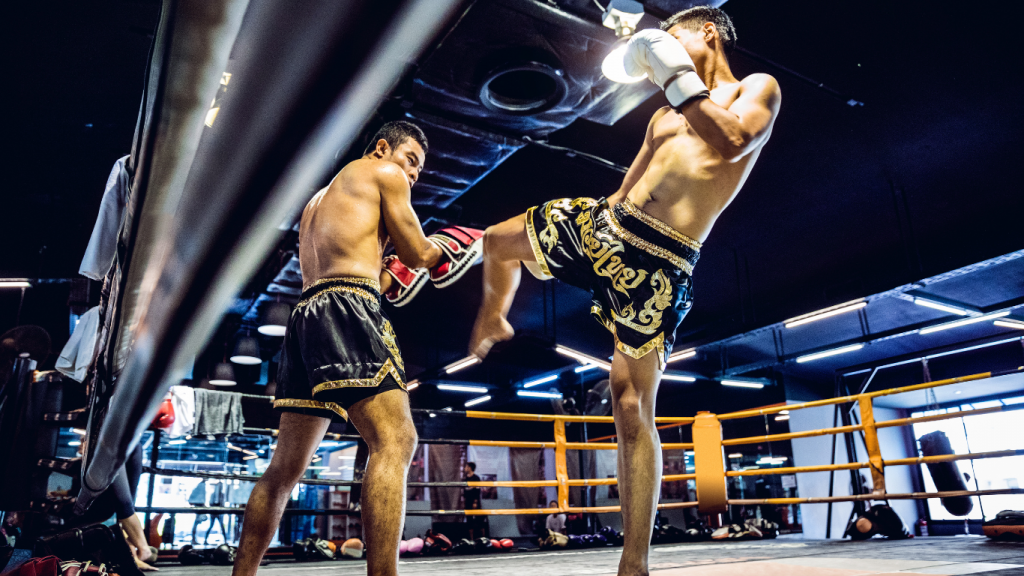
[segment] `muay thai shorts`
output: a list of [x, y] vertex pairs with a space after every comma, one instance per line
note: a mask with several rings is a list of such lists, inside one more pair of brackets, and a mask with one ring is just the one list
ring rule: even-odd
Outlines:
[[381, 307], [380, 285], [376, 280], [353, 277], [339, 277], [319, 280], [303, 292], [289, 319], [280, 358], [274, 408], [338, 420], [347, 420], [347, 410], [359, 401], [390, 390], [406, 389], [404, 365], [393, 327]]
[[593, 298], [592, 315], [614, 335], [618, 351], [638, 359], [655, 350], [663, 369], [672, 349], [676, 330], [691, 307], [693, 299], [692, 270], [698, 259], [701, 244], [642, 211], [626, 199], [610, 208], [605, 200], [585, 198], [551, 200], [526, 212], [526, 227], [542, 279], [555, 278], [590, 292]]

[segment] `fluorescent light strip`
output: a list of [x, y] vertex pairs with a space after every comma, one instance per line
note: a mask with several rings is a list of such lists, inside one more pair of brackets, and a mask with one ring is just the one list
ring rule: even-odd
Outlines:
[[662, 380], [674, 381], [689, 382], [695, 382], [696, 378], [688, 376], [679, 375], [675, 374], [663, 373], [662, 376]]
[[309, 466], [308, 469], [311, 470], [329, 470], [330, 466]]
[[440, 390], [458, 392], [485, 393], [489, 390], [485, 387], [475, 386], [460, 385], [448, 384], [438, 384], [437, 387]]
[[589, 365], [580, 366], [575, 368], [574, 371], [576, 373], [580, 373], [588, 371], [595, 368], [598, 368], [598, 366], [594, 364], [587, 364]]
[[75, 434], [81, 435], [85, 435], [87, 433], [85, 429], [77, 428], [71, 428], [70, 431]]
[[242, 460], [246, 460], [244, 461], [251, 460], [259, 458], [258, 457], [256, 454], [252, 455], [243, 456]]
[[527, 388], [538, 385], [557, 380], [560, 376], [558, 374], [555, 374], [547, 376], [525, 383], [522, 387]]
[[490, 395], [486, 395], [467, 401], [464, 405], [466, 408], [489, 401], [492, 397]]
[[789, 459], [783, 455], [779, 457], [764, 457], [756, 461], [757, 464], [771, 464], [769, 465], [781, 464], [787, 461]]
[[180, 445], [185, 444], [188, 442], [186, 440], [182, 439], [178, 439], [176, 440], [172, 440], [168, 442], [168, 445]]
[[691, 349], [679, 352], [674, 354], [670, 355], [666, 361], [666, 364], [685, 359], [694, 357], [697, 353], [696, 349]]
[[863, 348], [864, 344], [860, 343], [833, 349], [801, 356], [796, 359], [797, 363], [802, 363], [845, 353], [859, 350]]
[[997, 320], [993, 322], [995, 326], [1024, 330], [1024, 322], [1013, 320]]
[[784, 324], [786, 328], [791, 328], [830, 317], [860, 309], [866, 306], [867, 302], [862, 299], [852, 301], [786, 320]]
[[528, 391], [524, 390], [520, 390], [516, 392], [518, 396], [523, 397], [543, 398], [552, 399], [560, 399], [563, 397], [561, 393], [540, 392]]
[[970, 312], [968, 310], [960, 307], [957, 307], [924, 298], [914, 297], [913, 302], [918, 305], [930, 308], [955, 314], [963, 316], [967, 316]]
[[957, 320], [936, 325], [921, 329], [918, 333], [923, 335], [976, 323], [1003, 317], [1010, 314], [1010, 310], [1006, 310], [974, 317]]
[[739, 453], [728, 454], [728, 458], [733, 459], [739, 459], [743, 457], [743, 454]]
[[445, 371], [448, 375], [481, 362], [479, 358], [475, 356], [470, 356], [445, 367]]
[[719, 382], [724, 386], [739, 387], [756, 389], [760, 389], [764, 388], [764, 384], [759, 382], [746, 381], [738, 380], [730, 380], [726, 379]]
[[32, 284], [26, 280], [7, 279], [3, 280], [0, 280], [0, 288], [31, 288]]
[[775, 417], [775, 421], [786, 421], [790, 419], [790, 415], [778, 415]]
[[420, 381], [419, 383], [418, 379], [407, 383], [406, 387], [407, 391], [411, 391], [414, 390], [420, 386]]
[[75, 441], [69, 441], [68, 444], [70, 446], [79, 446], [82, 444], [81, 441], [73, 440]]
[[611, 364], [593, 357], [571, 349], [559, 345], [554, 349], [559, 353], [572, 358], [584, 364], [593, 364], [607, 371], [611, 371]]

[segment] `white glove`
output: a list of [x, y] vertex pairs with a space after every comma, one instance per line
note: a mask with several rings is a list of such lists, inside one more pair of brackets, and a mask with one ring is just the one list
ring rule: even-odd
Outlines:
[[671, 105], [677, 109], [690, 100], [699, 97], [708, 97], [710, 93], [695, 69], [692, 59], [676, 38], [664, 31], [656, 29], [645, 29], [634, 34], [628, 42], [624, 63], [626, 73], [634, 77], [639, 77], [646, 73], [653, 82], [663, 89]]

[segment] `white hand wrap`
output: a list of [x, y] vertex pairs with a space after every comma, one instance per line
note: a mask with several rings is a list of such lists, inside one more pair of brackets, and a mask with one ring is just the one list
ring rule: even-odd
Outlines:
[[626, 72], [632, 76], [637, 77], [646, 73], [653, 82], [663, 89], [671, 105], [677, 109], [693, 98], [709, 96], [709, 91], [695, 70], [692, 59], [677, 39], [665, 31], [654, 29], [647, 29], [635, 33], [628, 42], [624, 65]]

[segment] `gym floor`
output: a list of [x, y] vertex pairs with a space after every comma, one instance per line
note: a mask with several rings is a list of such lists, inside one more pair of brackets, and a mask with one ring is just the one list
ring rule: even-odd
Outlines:
[[[979, 537], [933, 537], [898, 541], [876, 539], [863, 542], [790, 539], [749, 542], [720, 542], [653, 546], [650, 561], [651, 574], [658, 576], [716, 576], [733, 575], [782, 576], [939, 575], [984, 574], [988, 576], [1024, 575], [1024, 544], [995, 542]], [[505, 574], [538, 576], [615, 575], [620, 549], [608, 548], [555, 552], [545, 551], [455, 557], [403, 559], [400, 563], [401, 574], [434, 575], [458, 573], [462, 576]], [[290, 561], [272, 563], [259, 570], [267, 576], [318, 576], [327, 572], [336, 574], [365, 574], [365, 563], [361, 561], [320, 562], [297, 565]], [[230, 573], [228, 567], [184, 567], [173, 564], [160, 564], [160, 576], [211, 576]]]

